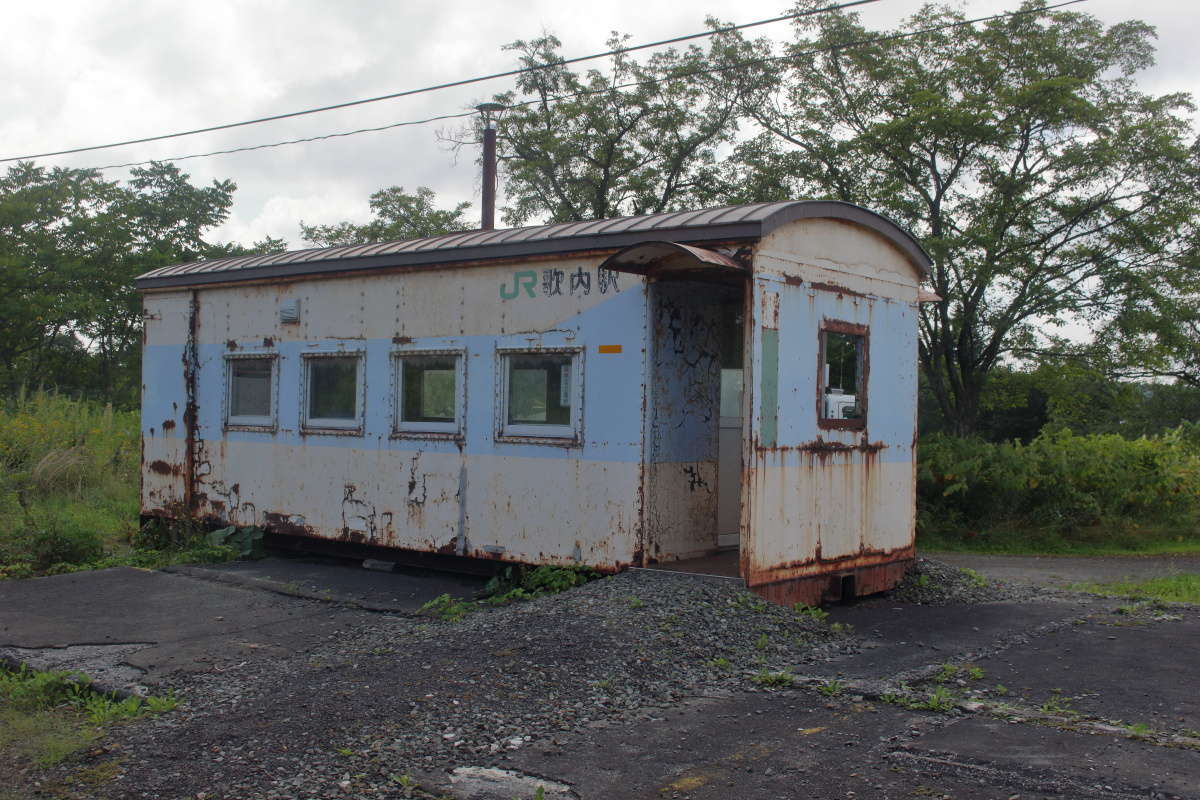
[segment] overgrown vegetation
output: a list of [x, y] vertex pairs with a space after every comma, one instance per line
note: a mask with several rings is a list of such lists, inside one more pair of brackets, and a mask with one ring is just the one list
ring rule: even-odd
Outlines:
[[153, 522], [139, 529], [138, 472], [140, 461], [137, 413], [46, 392], [20, 393], [6, 401], [0, 399], [0, 578], [17, 578], [120, 565], [154, 567], [187, 561], [208, 562], [229, 560], [237, 554], [237, 548], [207, 542], [205, 526], [180, 514], [180, 521]]
[[172, 695], [143, 697], [131, 696], [123, 698], [95, 690], [88, 676], [78, 672], [16, 670], [0, 667], [0, 748], [41, 767], [53, 766], [92, 744], [101, 736], [103, 727], [149, 714], [160, 714], [174, 709], [179, 701]]
[[1069, 430], [1045, 431], [1030, 442], [989, 443], [980, 439], [935, 435], [921, 441], [918, 474], [918, 527], [923, 547], [993, 551], [1088, 552], [1200, 548], [1195, 526], [1200, 508], [1200, 424], [1186, 424], [1157, 436], [1128, 439], [1114, 434], [1076, 435]]
[[[484, 588], [480, 599], [473, 601], [453, 597], [448, 594], [441, 595], [422, 605], [421, 612], [444, 621], [457, 622], [473, 611], [485, 605], [500, 605], [533, 599], [542, 596], [562, 592], [601, 577], [600, 573], [583, 566], [564, 566], [542, 565], [534, 567], [517, 564], [508, 567], [488, 581]], [[636, 598], [631, 598], [631, 607], [640, 607], [641, 601]]]

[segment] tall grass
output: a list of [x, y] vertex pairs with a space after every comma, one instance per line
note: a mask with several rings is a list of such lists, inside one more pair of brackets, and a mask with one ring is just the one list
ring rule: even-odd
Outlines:
[[123, 550], [137, 528], [138, 512], [139, 423], [137, 413], [41, 391], [0, 400], [0, 577], [61, 570], [70, 565], [90, 562]]

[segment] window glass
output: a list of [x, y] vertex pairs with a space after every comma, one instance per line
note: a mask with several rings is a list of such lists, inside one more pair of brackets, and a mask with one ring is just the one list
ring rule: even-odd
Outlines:
[[547, 425], [568, 426], [572, 424], [572, 356], [568, 354], [525, 355], [508, 356], [508, 376], [507, 422], [514, 425]]
[[358, 416], [358, 357], [323, 357], [308, 359], [308, 420], [323, 420], [356, 421]]
[[401, 358], [402, 414], [401, 419], [405, 422], [439, 422], [456, 423], [457, 389], [457, 358], [453, 356], [410, 356]]
[[229, 374], [230, 378], [229, 413], [230, 418], [272, 418], [272, 378], [273, 358], [237, 358], [230, 360]]
[[823, 418], [836, 420], [859, 419], [863, 416], [862, 379], [863, 350], [865, 338], [859, 335], [824, 330], [824, 391]]

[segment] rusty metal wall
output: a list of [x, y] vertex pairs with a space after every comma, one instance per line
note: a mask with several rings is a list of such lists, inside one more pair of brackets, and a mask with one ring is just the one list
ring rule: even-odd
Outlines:
[[[637, 276], [600, 271], [601, 255], [391, 273], [147, 293], [143, 393], [143, 512], [172, 515], [183, 506], [217, 524], [257, 524], [281, 533], [478, 557], [541, 563], [582, 562], [606, 569], [697, 554], [714, 547], [719, 379], [716, 310], [727, 288], [695, 284], [647, 284]], [[876, 584], [899, 573], [890, 566], [912, 556], [915, 489], [913, 465], [916, 413], [917, 269], [906, 253], [865, 226], [823, 219], [803, 219], [779, 227], [755, 246], [747, 310], [741, 527], [742, 574], [750, 584], [785, 598], [784, 583], [858, 568]], [[581, 432], [574, 442], [500, 436], [501, 358], [508, 349], [546, 349], [576, 353], [583, 379]], [[459, 438], [396, 435], [394, 354], [415, 349], [463, 353], [464, 430]], [[817, 421], [818, 331], [828, 320], [869, 329], [868, 418], [863, 430], [825, 429]], [[303, 355], [357, 353], [363, 358], [363, 420], [355, 431], [311, 431], [301, 427]], [[276, 420], [262, 429], [230, 428], [225, 419], [227, 357], [256, 354], [274, 357]], [[282, 323], [280, 311], [298, 304], [299, 322]]]
[[[143, 426], [144, 466], [143, 513], [172, 515], [186, 498], [191, 469], [194, 512], [214, 523], [257, 524], [282, 533], [486, 558], [555, 563], [581, 562], [612, 570], [638, 558], [643, 437], [641, 386], [645, 372], [646, 307], [644, 282], [635, 276], [597, 271], [599, 257], [407, 273], [201, 289], [195, 293], [196, 313], [190, 292], [148, 293]], [[577, 351], [583, 378], [581, 434], [577, 442], [499, 436], [500, 353], [513, 348]], [[464, 434], [457, 438], [394, 434], [394, 353], [416, 349], [449, 350], [465, 354]], [[304, 430], [301, 424], [302, 356], [315, 353], [356, 353], [365, 359], [362, 430], [340, 432]], [[227, 427], [225, 405], [227, 355], [273, 355], [276, 366], [276, 422], [255, 431]], [[183, 446], [189, 360], [195, 372], [195, 440], [190, 456]], [[299, 323], [280, 322], [281, 307], [299, 301]]]
[[192, 320], [190, 291], [180, 291], [147, 296], [143, 303], [144, 341], [142, 368], [142, 508], [181, 510], [186, 499], [185, 478], [188, 462], [187, 433], [188, 395], [185, 377], [189, 335]]
[[[917, 273], [906, 256], [882, 238], [854, 225], [828, 220], [804, 220], [784, 227], [762, 241], [757, 249], [751, 301], [746, 402], [749, 437], [746, 444], [742, 520], [742, 571], [750, 586], [764, 587], [826, 573], [851, 572], [913, 557], [915, 492], [912, 455], [916, 429], [917, 334]], [[819, 332], [832, 322], [867, 328], [867, 417], [863, 429], [840, 429], [818, 423]]]

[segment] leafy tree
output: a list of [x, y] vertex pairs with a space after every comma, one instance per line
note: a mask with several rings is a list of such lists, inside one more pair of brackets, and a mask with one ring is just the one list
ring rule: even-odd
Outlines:
[[742, 110], [763, 132], [741, 146], [725, 170], [728, 197], [744, 201], [808, 196], [841, 199], [881, 211], [914, 231], [933, 258], [932, 288], [945, 300], [922, 306], [920, 362], [929, 387], [951, 429], [962, 435], [976, 430], [986, 378], [1006, 358], [1036, 351], [1046, 332], [1075, 319], [1103, 323], [1134, 299], [1148, 308], [1179, 292], [1180, 231], [1194, 224], [1198, 159], [1188, 142], [1194, 135], [1184, 115], [1193, 110], [1187, 95], [1148, 96], [1134, 87], [1133, 74], [1153, 63], [1152, 30], [1140, 21], [1105, 27], [1087, 14], [1045, 10], [1042, 2], [1025, 2], [1020, 15], [972, 24], [950, 6], [925, 6], [898, 31], [881, 33], [863, 28], [857, 14], [827, 13], [802, 19], [786, 57], [744, 77]]
[[[1200, 390], [1200, 234], [1193, 225], [1190, 231], [1181, 231], [1181, 235], [1191, 237], [1170, 277], [1160, 274], [1151, 288], [1126, 296], [1118, 314], [1106, 325], [1086, 352], [1108, 371], [1128, 377], [1141, 378], [1149, 377], [1168, 378]], [[1200, 197], [1200, 183], [1193, 189]]]
[[402, 186], [393, 186], [370, 195], [370, 207], [375, 217], [369, 222], [361, 225], [346, 221], [332, 225], [307, 225], [301, 222], [302, 237], [306, 241], [318, 246], [325, 247], [383, 241], [421, 238], [459, 231], [470, 230], [472, 226], [462, 218], [471, 203], [458, 203], [453, 209], [438, 209], [435, 203], [436, 193], [427, 187], [418, 187], [415, 194], [407, 194]]
[[[533, 221], [557, 222], [659, 212], [690, 205], [710, 193], [712, 172], [721, 146], [732, 141], [737, 126], [737, 92], [715, 89], [721, 79], [705, 72], [709, 59], [699, 47], [655, 53], [642, 64], [623, 52], [612, 57], [606, 72], [594, 68], [582, 74], [569, 70], [559, 52], [561, 41], [547, 34], [533, 40], [513, 42], [504, 49], [516, 52], [520, 66], [539, 68], [518, 76], [516, 90], [495, 96], [496, 101], [510, 107], [499, 119], [498, 154], [509, 204], [502, 214], [507, 225], [520, 225]], [[629, 37], [614, 34], [607, 44], [618, 49]], [[710, 52], [717, 54], [725, 44], [719, 39]]]
[[262, 239], [254, 242], [250, 245], [246, 246], [236, 243], [225, 243], [211, 244], [206, 247], [202, 257], [206, 259], [215, 259], [251, 255], [264, 255], [274, 253], [284, 252], [289, 248], [286, 240], [268, 235]]
[[140, 305], [132, 284], [136, 275], [158, 266], [198, 258], [208, 250], [203, 232], [225, 220], [235, 188], [229, 180], [198, 188], [174, 165], [158, 163], [132, 170], [128, 185], [103, 179], [97, 171], [42, 167], [20, 162], [0, 178], [0, 385], [10, 390], [19, 384], [40, 383], [129, 403], [135, 401], [140, 337]]

